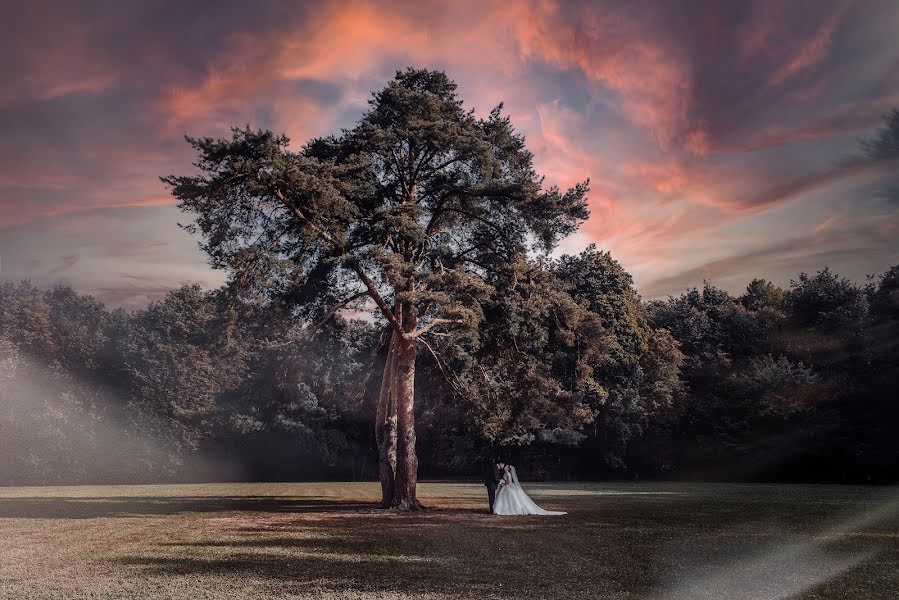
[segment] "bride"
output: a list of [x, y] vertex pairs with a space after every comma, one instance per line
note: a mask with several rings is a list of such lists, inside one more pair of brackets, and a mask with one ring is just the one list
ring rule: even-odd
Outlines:
[[508, 465], [503, 476], [503, 484], [497, 491], [493, 509], [494, 514], [501, 515], [563, 515], [567, 512], [548, 511], [541, 508], [526, 494], [519, 482], [514, 466]]

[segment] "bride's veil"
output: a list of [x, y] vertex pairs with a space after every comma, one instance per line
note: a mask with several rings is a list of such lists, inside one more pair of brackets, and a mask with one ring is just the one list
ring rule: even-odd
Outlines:
[[510, 470], [512, 481], [512, 483], [516, 484], [520, 484], [518, 479], [517, 474], [515, 467], [510, 465]]

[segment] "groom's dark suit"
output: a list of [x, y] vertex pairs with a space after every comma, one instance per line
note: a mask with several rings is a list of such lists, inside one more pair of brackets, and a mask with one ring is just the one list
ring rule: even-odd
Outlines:
[[488, 492], [488, 498], [491, 512], [492, 512], [498, 485], [502, 481], [504, 473], [495, 463], [491, 463], [485, 473], [485, 480], [484, 484], [487, 488]]

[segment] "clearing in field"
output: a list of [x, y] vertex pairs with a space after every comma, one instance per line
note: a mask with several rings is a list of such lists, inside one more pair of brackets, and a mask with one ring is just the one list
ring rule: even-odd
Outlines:
[[0, 488], [0, 597], [7, 598], [379, 598], [627, 598], [692, 599], [845, 598], [892, 599], [899, 597], [899, 528], [895, 490], [887, 488], [798, 486], [659, 484], [532, 484], [525, 487], [543, 507], [571, 512], [564, 517], [498, 517], [487, 514], [484, 487], [474, 484], [425, 483], [419, 486], [421, 499], [433, 510], [415, 514], [399, 514], [371, 509], [379, 498], [379, 485], [366, 483], [260, 484]]

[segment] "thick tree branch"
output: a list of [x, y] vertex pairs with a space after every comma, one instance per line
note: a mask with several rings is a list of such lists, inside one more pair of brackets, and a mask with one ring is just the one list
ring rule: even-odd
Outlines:
[[[421, 158], [417, 163], [413, 171], [412, 179], [413, 183], [417, 181], [418, 177], [421, 172], [422, 167], [436, 156], [438, 150], [436, 149], [430, 152], [422, 151]], [[434, 172], [431, 169], [430, 172]]]
[[464, 322], [459, 319], [453, 319], [435, 318], [428, 322], [427, 324], [411, 333], [409, 337], [417, 338], [437, 326], [447, 324], [460, 324]]
[[401, 186], [403, 190], [404, 196], [409, 197], [409, 188], [405, 179], [402, 172], [402, 168], [400, 165], [400, 161], [392, 147], [390, 151], [393, 159], [394, 165], [397, 171], [397, 176], [399, 180]]
[[426, 171], [429, 175], [437, 172], [458, 162], [463, 161], [466, 157], [461, 155], [457, 155], [452, 158], [442, 163], [431, 168]]
[[366, 287], [370, 295], [384, 315], [400, 336], [406, 338], [406, 334], [403, 329], [402, 325], [397, 317], [386, 303], [378, 291], [374, 283], [361, 266], [354, 262], [351, 267]]
[[497, 232], [502, 239], [507, 239], [507, 235], [499, 226], [483, 217], [467, 212], [463, 210], [451, 207], [444, 208], [444, 212], [455, 212], [476, 220], [483, 223]]
[[425, 237], [430, 238], [439, 219], [445, 212], [443, 208], [446, 200], [449, 196], [449, 193], [444, 193], [436, 202], [430, 218], [425, 230]]
[[[357, 275], [365, 286], [368, 292], [387, 320], [401, 336], [405, 337], [405, 333], [401, 324], [383, 298], [372, 280], [365, 272], [356, 260], [350, 259], [350, 267]], [[347, 254], [345, 246], [326, 231], [311, 221], [291, 202], [276, 188], [274, 193], [286, 208], [303, 224], [309, 227], [322, 239], [330, 244], [343, 255]]]
[[303, 224], [307, 226], [315, 232], [320, 237], [342, 253], [346, 252], [344, 245], [322, 228], [309, 219], [291, 202], [283, 195], [281, 191], [275, 188], [274, 192], [276, 196], [289, 211]]

